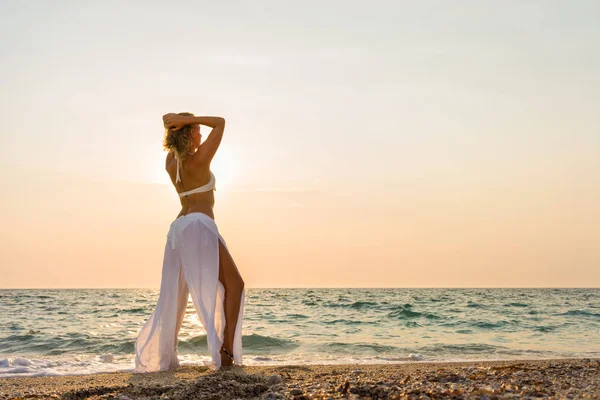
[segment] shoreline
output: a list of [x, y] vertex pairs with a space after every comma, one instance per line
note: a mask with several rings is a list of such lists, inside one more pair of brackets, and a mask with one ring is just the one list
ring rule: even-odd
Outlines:
[[471, 399], [478, 399], [485, 395], [489, 398], [521, 398], [526, 397], [551, 398], [600, 398], [600, 358], [562, 358], [554, 359], [431, 362], [419, 361], [391, 364], [330, 364], [255, 366], [241, 366], [213, 371], [203, 366], [183, 366], [175, 370], [143, 374], [133, 374], [129, 372], [111, 372], [82, 375], [36, 377], [13, 377], [0, 379], [0, 399], [22, 398], [27, 399], [47, 398], [52, 399], [149, 399], [168, 398], [172, 400], [187, 399], [233, 399], [237, 398], [276, 399], [294, 398], [298, 399], [361, 398], [418, 399], [449, 397]]
[[[435, 364], [511, 362], [554, 361], [568, 360], [572, 361], [590, 359], [600, 359], [600, 357], [589, 356], [585, 357], [561, 357], [509, 358], [458, 358], [436, 359], [424, 358], [418, 354], [411, 354], [410, 356], [393, 358], [393, 360], [385, 359], [381, 361], [369, 360], [350, 361], [346, 360], [338, 362], [327, 360], [312, 360], [307, 363], [298, 363], [294, 362], [287, 364], [278, 360], [266, 361], [262, 360], [258, 363], [248, 363], [248, 359], [252, 360], [252, 356], [244, 355], [245, 361], [244, 367], [264, 367], [313, 366], [366, 365], [379, 366], [409, 364], [413, 363], [424, 364]], [[113, 361], [113, 354], [108, 354], [111, 361], [101, 363], [104, 367], [111, 366], [115, 368], [87, 369], [71, 371], [52, 371], [49, 375], [44, 372], [18, 372], [0, 375], [0, 382], [5, 379], [31, 378], [72, 377], [79, 377], [113, 373], [115, 374], [124, 373], [134, 374], [133, 369], [133, 361], [124, 363], [122, 359]], [[18, 362], [11, 368], [30, 367], [32, 361], [38, 361], [42, 360], [52, 362], [53, 356], [43, 357], [16, 355], [5, 355], [0, 360], [0, 366], [8, 360], [14, 360]], [[201, 367], [205, 361], [199, 360], [185, 360], [184, 356], [179, 355], [180, 367], [192, 368]], [[76, 355], [78, 361], [97, 361], [98, 356], [89, 356], [89, 359], [83, 359], [84, 355]]]

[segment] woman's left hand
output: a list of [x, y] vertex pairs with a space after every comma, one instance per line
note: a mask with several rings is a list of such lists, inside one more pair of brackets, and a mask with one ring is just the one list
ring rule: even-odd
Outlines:
[[163, 119], [164, 127], [168, 129], [177, 130], [181, 129], [182, 128], [187, 124], [185, 120], [185, 116], [180, 115], [173, 113], [169, 113], [164, 115], [163, 114]]

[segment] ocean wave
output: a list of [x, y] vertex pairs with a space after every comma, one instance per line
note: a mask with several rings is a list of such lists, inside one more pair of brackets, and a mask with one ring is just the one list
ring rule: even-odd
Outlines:
[[439, 344], [428, 345], [417, 348], [418, 352], [429, 353], [433, 355], [439, 355], [437, 354], [446, 355], [450, 354], [457, 355], [475, 354], [486, 353], [493, 353], [506, 348], [503, 346], [499, 346], [482, 343], [451, 344], [446, 344], [438, 343]]
[[553, 314], [556, 316], [580, 316], [593, 317], [597, 318], [600, 317], [600, 313], [594, 313], [589, 311], [583, 310], [570, 310], [568, 311], [563, 313]]
[[253, 352], [266, 352], [264, 351], [275, 352], [282, 351], [286, 352], [299, 346], [299, 345], [295, 340], [277, 338], [253, 333], [242, 337], [242, 346]]
[[476, 327], [482, 329], [491, 329], [500, 328], [504, 327], [508, 325], [508, 323], [503, 321], [494, 322], [486, 321], [473, 321], [468, 323], [469, 326]]
[[330, 307], [339, 307], [353, 309], [374, 308], [378, 307], [379, 304], [377, 302], [363, 301], [354, 301], [356, 302], [348, 303], [327, 303], [323, 304], [323, 306]]
[[529, 305], [527, 304], [515, 302], [511, 302], [513, 303], [508, 303], [503, 305], [503, 306], [508, 307], [529, 307]]
[[290, 314], [286, 315], [287, 318], [298, 319], [305, 319], [310, 318], [309, 316], [302, 314]]
[[[434, 360], [444, 359], [443, 348], [430, 347], [431, 353], [425, 353], [414, 347], [437, 343], [446, 344], [465, 343], [502, 345], [508, 348], [466, 349], [467, 353], [479, 357], [506, 355], [512, 356], [587, 356], [600, 353], [600, 343], [588, 340], [582, 348], [581, 340], [596, 337], [600, 318], [600, 290], [539, 290], [385, 289], [249, 290], [247, 306], [244, 313], [244, 356], [270, 358], [277, 364], [291, 360], [302, 363], [314, 359], [335, 361], [341, 351], [345, 361], [370, 360], [376, 356], [402, 359], [411, 353], [436, 354]], [[75, 354], [106, 366], [109, 358], [95, 360], [102, 353], [132, 361], [136, 336], [155, 306], [159, 290], [131, 290], [60, 290], [54, 291], [0, 290], [0, 357], [51, 358], [73, 359]], [[190, 301], [179, 337], [179, 354], [189, 360], [208, 356], [205, 333]], [[8, 368], [15, 371], [30, 369], [32, 374], [40, 372], [42, 367], [11, 364]], [[457, 348], [449, 355], [450, 359], [461, 359], [465, 352]], [[528, 353], [526, 349], [552, 349], [549, 353]], [[349, 346], [335, 345], [316, 347], [330, 342], [349, 343]], [[55, 368], [48, 364], [44, 374]]]
[[551, 332], [556, 330], [560, 327], [554, 326], [537, 326], [533, 328], [533, 331], [542, 332]]
[[466, 306], [470, 308], [482, 308], [486, 307], [485, 305], [478, 303], [469, 301]]
[[135, 307], [137, 308], [119, 309], [118, 312], [133, 314], [145, 314], [152, 310], [151, 309], [147, 307]]
[[[73, 353], [88, 354], [102, 354], [106, 353], [119, 354], [134, 354], [135, 338], [116, 341], [83, 333], [76, 333], [72, 332], [61, 336], [47, 336], [30, 334], [12, 335], [0, 341], [0, 354], [39, 354], [49, 356], [56, 356]], [[267, 352], [288, 351], [299, 346], [295, 340], [284, 339], [256, 334], [242, 336], [242, 345], [249, 352]], [[181, 353], [205, 351], [207, 347], [206, 335], [199, 335], [183, 340], [178, 340], [178, 348]]]
[[439, 298], [431, 298], [427, 301], [434, 302], [441, 302], [452, 301], [446, 304], [452, 304], [454, 303], [454, 299], [446, 296], [443, 296]]
[[31, 331], [32, 333], [12, 335], [0, 340], [0, 353], [9, 354], [31, 354], [58, 355], [73, 352], [79, 352], [86, 353], [98, 351], [106, 340], [84, 333], [77, 333], [71, 332], [54, 336], [42, 335], [35, 331]]
[[401, 319], [410, 318], [420, 318], [422, 317], [428, 319], [435, 320], [443, 318], [438, 315], [430, 313], [420, 312], [414, 311], [410, 309], [404, 306], [398, 306], [395, 310], [388, 313], [386, 317], [393, 318], [397, 318]]
[[197, 351], [207, 349], [207, 335], [198, 335], [185, 340], [178, 340], [178, 351], [184, 353], [187, 351]]
[[315, 346], [317, 350], [335, 354], [341, 353], [344, 354], [354, 354], [358, 355], [373, 354], [379, 354], [395, 352], [400, 349], [394, 346], [374, 343], [354, 343], [334, 342], [330, 342]]
[[109, 354], [98, 356], [88, 356], [72, 355], [67, 357], [51, 358], [25, 358], [21, 357], [0, 359], [0, 378], [18, 377], [55, 376], [75, 375], [106, 372], [129, 371], [133, 370], [133, 363], [130, 356], [126, 359], [120, 358], [116, 358]]
[[320, 322], [327, 325], [341, 324], [348, 325], [361, 325], [365, 323], [363, 322], [358, 320], [338, 319], [334, 319], [336, 320], [322, 321]]

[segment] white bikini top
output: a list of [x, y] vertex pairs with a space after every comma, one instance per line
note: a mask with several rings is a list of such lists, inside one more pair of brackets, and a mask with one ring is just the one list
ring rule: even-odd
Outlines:
[[[215, 187], [216, 180], [214, 174], [210, 170], [210, 181], [206, 184], [197, 188], [187, 191], [179, 193], [179, 197], [185, 197], [192, 194], [214, 190], [216, 190]], [[180, 175], [180, 165], [181, 161], [177, 158], [177, 167], [176, 182], [174, 183], [182, 182]]]

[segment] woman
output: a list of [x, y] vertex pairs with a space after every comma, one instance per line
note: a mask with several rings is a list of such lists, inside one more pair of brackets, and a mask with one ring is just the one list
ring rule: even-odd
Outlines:
[[[218, 148], [224, 132], [225, 120], [219, 117], [197, 117], [190, 113], [170, 114], [163, 115], [163, 122], [166, 129], [164, 147], [169, 150], [166, 160], [166, 170], [181, 199], [182, 208], [178, 216], [171, 224], [165, 248], [160, 293], [156, 308], [140, 332], [135, 344], [135, 372], [148, 372], [168, 369], [179, 366], [177, 355], [177, 336], [182, 324], [190, 293], [196, 311], [207, 334], [207, 345], [212, 361], [204, 363], [215, 369], [242, 363], [242, 321], [245, 296], [244, 282], [215, 223], [213, 215], [215, 178], [210, 169], [210, 163]], [[200, 124], [212, 127], [212, 131], [206, 140], [201, 144]]]

